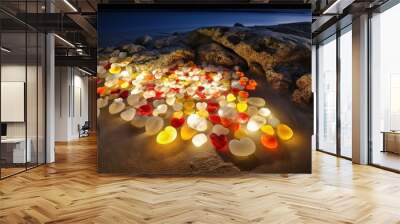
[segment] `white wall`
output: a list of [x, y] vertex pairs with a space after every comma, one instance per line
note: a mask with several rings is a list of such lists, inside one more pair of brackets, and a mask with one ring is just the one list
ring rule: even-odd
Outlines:
[[71, 67], [56, 67], [55, 100], [55, 141], [70, 141], [79, 137], [78, 129], [78, 125], [83, 125], [85, 121], [88, 121], [88, 79], [83, 73], [76, 69]]

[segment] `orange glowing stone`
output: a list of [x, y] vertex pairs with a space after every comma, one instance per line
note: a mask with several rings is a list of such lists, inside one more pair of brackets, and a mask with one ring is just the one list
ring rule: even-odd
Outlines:
[[261, 137], [261, 143], [265, 148], [270, 149], [276, 149], [278, 146], [278, 141], [276, 137], [275, 136], [271, 136], [266, 134], [262, 134]]
[[106, 87], [98, 87], [97, 90], [97, 94], [102, 95], [106, 92]]
[[229, 127], [229, 128], [233, 133], [237, 131], [238, 129], [239, 131], [240, 125], [239, 123], [232, 123]]
[[240, 96], [238, 97], [244, 98], [248, 98], [249, 97], [249, 93], [245, 91], [239, 91], [238, 95]]
[[279, 126], [278, 124], [276, 128], [277, 130], [277, 134], [280, 139], [284, 140], [288, 140], [292, 138], [293, 137], [293, 133], [292, 129], [288, 126], [284, 124], [279, 124]]
[[221, 117], [221, 122], [220, 122], [224, 127], [228, 127], [232, 124], [232, 120], [230, 119]]
[[193, 129], [189, 127], [186, 124], [182, 126], [180, 132], [181, 138], [186, 141], [186, 140], [190, 140], [195, 134], [197, 134], [196, 130]]
[[272, 136], [276, 135], [275, 134], [275, 131], [273, 127], [272, 126], [268, 124], [269, 125], [264, 125], [261, 127], [261, 131], [266, 134]]

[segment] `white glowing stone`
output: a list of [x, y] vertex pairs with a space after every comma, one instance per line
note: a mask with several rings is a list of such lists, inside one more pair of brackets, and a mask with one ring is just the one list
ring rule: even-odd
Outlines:
[[229, 142], [229, 149], [232, 154], [239, 157], [244, 157], [252, 155], [256, 150], [256, 146], [252, 139], [248, 138], [250, 137], [245, 137], [238, 140], [234, 139]]
[[173, 106], [174, 111], [181, 111], [183, 108], [183, 104], [179, 103], [175, 103]]
[[258, 111], [258, 114], [264, 117], [267, 117], [271, 115], [271, 113], [270, 109], [269, 109], [265, 107], [262, 107], [264, 108], [260, 108]]
[[129, 95], [127, 98], [127, 103], [132, 106], [136, 106], [139, 102], [140, 98], [140, 95], [136, 94], [132, 94], [134, 95]]
[[221, 117], [232, 119], [234, 119], [236, 117], [237, 113], [236, 107], [223, 106], [225, 107], [221, 107], [218, 111], [218, 115]]
[[176, 98], [173, 96], [168, 96], [166, 99], [166, 100], [167, 105], [171, 105], [170, 106], [174, 105]]
[[158, 105], [156, 109], [159, 114], [163, 114], [167, 112], [168, 108], [169, 107], [165, 104], [161, 104], [159, 105]]
[[188, 116], [187, 121], [188, 126], [191, 128], [201, 132], [207, 130], [208, 126], [207, 124], [207, 120], [205, 118], [198, 116], [200, 115], [194, 114], [192, 114]]
[[254, 106], [249, 106], [247, 110], [247, 114], [250, 116], [257, 115], [258, 113], [258, 108]]
[[207, 107], [207, 103], [205, 102], [197, 102], [196, 105], [197, 110], [201, 111], [206, 110]]
[[205, 144], [208, 140], [208, 138], [204, 133], [200, 133], [193, 136], [192, 141], [193, 145], [196, 147], [200, 147]]
[[213, 126], [212, 131], [212, 133], [214, 133], [218, 135], [228, 135], [229, 133], [229, 129], [224, 127], [225, 126], [223, 126], [219, 124], [215, 124], [217, 125]]
[[280, 120], [278, 118], [271, 116], [268, 120], [268, 124], [269, 124], [273, 127], [275, 127], [280, 124]]
[[150, 91], [146, 91], [143, 93], [143, 97], [146, 99], [152, 98], [156, 96], [156, 95], [155, 91], [151, 90]]
[[98, 98], [97, 101], [97, 107], [98, 109], [103, 108], [108, 105], [108, 99], [106, 98]]
[[134, 117], [136, 113], [136, 110], [134, 108], [130, 108], [126, 110], [121, 113], [120, 116], [124, 121], [131, 121]]
[[146, 122], [145, 123], [145, 128], [146, 134], [150, 135], [154, 135], [158, 133], [162, 129], [164, 125], [164, 121], [162, 118], [155, 116], [148, 118]]
[[125, 106], [124, 102], [119, 100], [114, 100], [116, 101], [112, 101], [114, 102], [110, 104], [109, 109], [109, 113], [112, 114], [116, 114], [122, 111], [123, 109], [124, 111]]
[[260, 97], [249, 97], [247, 103], [250, 105], [258, 107], [262, 107], [265, 106], [266, 103], [264, 99]]
[[258, 131], [261, 127], [262, 125], [266, 124], [266, 119], [264, 117], [257, 115], [253, 115], [249, 120], [247, 124], [247, 129], [252, 132]]
[[135, 127], [140, 128], [144, 127], [148, 118], [147, 116], [134, 116], [133, 120], [131, 121], [131, 125], [133, 125]]

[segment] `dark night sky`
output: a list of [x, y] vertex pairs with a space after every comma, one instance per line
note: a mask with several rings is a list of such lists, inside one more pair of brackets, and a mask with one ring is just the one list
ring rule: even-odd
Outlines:
[[212, 26], [231, 26], [237, 22], [246, 26], [261, 25], [271, 25], [296, 22], [311, 22], [311, 14], [310, 10], [303, 9], [289, 10], [282, 10], [244, 11], [213, 10], [203, 11], [174, 11], [168, 10], [163, 11], [157, 10], [109, 10], [99, 12], [98, 19], [99, 43], [99, 47], [105, 47], [115, 45], [119, 43], [130, 42], [136, 38], [147, 34], [153, 36], [163, 35], [172, 33], [186, 31], [201, 27]]

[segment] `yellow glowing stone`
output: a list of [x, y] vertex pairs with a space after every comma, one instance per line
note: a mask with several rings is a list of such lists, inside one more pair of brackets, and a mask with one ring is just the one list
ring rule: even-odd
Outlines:
[[182, 111], [177, 111], [173, 113], [172, 117], [177, 118], [182, 118], [184, 114], [183, 113]]
[[241, 128], [238, 129], [238, 130], [234, 132], [234, 137], [238, 139], [239, 139], [243, 138], [247, 136], [246, 132]]
[[231, 93], [227, 95], [226, 98], [227, 102], [234, 102], [236, 99], [236, 97], [232, 94]]
[[110, 73], [113, 74], [119, 74], [121, 72], [121, 68], [120, 66], [116, 64], [112, 64], [109, 70]]
[[206, 110], [201, 110], [197, 111], [197, 114], [201, 117], [207, 118], [209, 115], [208, 111]]
[[123, 90], [124, 89], [129, 87], [129, 82], [124, 81], [124, 82], [120, 84], [120, 86]]
[[183, 125], [180, 131], [181, 138], [186, 141], [187, 140], [189, 140], [197, 133], [196, 130], [193, 129], [189, 127], [185, 124], [186, 125]]
[[276, 128], [278, 137], [283, 140], [288, 140], [292, 138], [293, 137], [293, 133], [292, 129], [288, 126], [284, 124], [278, 124]]
[[192, 109], [185, 109], [184, 112], [185, 115], [189, 115], [194, 113], [195, 112], [194, 108], [190, 108]]
[[241, 112], [245, 112], [247, 110], [248, 106], [246, 102], [239, 102], [236, 106], [238, 111]]
[[159, 132], [156, 138], [157, 143], [160, 144], [167, 144], [171, 143], [175, 140], [177, 136], [177, 132], [175, 128], [171, 126], [167, 126], [163, 131]]
[[187, 101], [185, 102], [184, 102], [183, 106], [185, 110], [190, 110], [194, 108], [195, 107], [195, 103], [192, 101]]
[[275, 135], [275, 131], [273, 127], [270, 125], [264, 125], [261, 127], [261, 131], [268, 135], [272, 136]]

